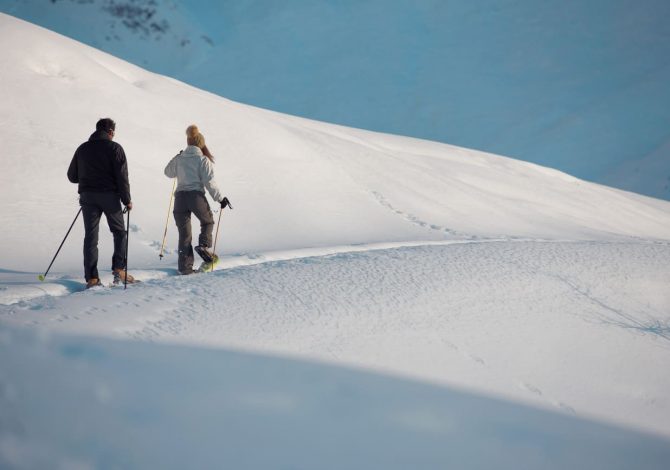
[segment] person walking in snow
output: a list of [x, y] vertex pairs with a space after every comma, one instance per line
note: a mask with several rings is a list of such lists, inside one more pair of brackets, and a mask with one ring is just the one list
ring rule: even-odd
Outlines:
[[214, 223], [213, 215], [205, 195], [205, 187], [213, 200], [219, 203], [223, 209], [229, 203], [228, 199], [222, 195], [214, 179], [213, 157], [206, 146], [204, 137], [195, 125], [191, 125], [186, 129], [187, 147], [169, 161], [164, 171], [165, 175], [170, 178], [177, 178], [177, 183], [173, 213], [179, 234], [178, 251], [178, 272], [185, 275], [194, 273], [193, 267], [194, 259], [192, 243], [191, 222], [191, 214], [195, 215], [200, 222], [201, 227], [197, 245], [195, 250], [206, 264], [217, 260], [216, 254], [212, 252], [212, 235]]
[[[67, 172], [69, 181], [78, 184], [78, 189], [84, 222], [85, 232], [83, 252], [84, 256], [84, 273], [88, 288], [101, 285], [97, 267], [98, 259], [98, 246], [99, 224], [102, 214], [106, 217], [108, 225], [113, 235], [114, 245], [112, 260], [112, 270], [115, 283], [126, 281], [126, 233], [121, 202], [128, 211], [133, 207], [131, 199], [126, 156], [121, 145], [113, 141], [116, 123], [110, 118], [102, 118], [96, 124], [96, 129], [86, 142], [80, 145], [75, 152]], [[127, 283], [136, 282], [132, 276], [128, 274]]]

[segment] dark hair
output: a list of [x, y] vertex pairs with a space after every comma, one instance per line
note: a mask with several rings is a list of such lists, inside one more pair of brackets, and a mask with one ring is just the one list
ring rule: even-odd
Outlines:
[[115, 122], [110, 118], [101, 118], [96, 124], [96, 130], [98, 131], [102, 131], [109, 132], [113, 130], [115, 130]]

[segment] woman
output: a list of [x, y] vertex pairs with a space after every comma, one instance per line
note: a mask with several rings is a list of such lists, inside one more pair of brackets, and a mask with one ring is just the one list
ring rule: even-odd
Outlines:
[[194, 260], [191, 227], [191, 212], [199, 219], [201, 227], [198, 244], [194, 249], [207, 264], [215, 260], [217, 256], [211, 251], [212, 241], [212, 234], [214, 222], [213, 215], [205, 195], [205, 187], [213, 200], [221, 204], [222, 209], [229, 204], [228, 199], [222, 196], [214, 178], [213, 157], [206, 146], [204, 137], [195, 125], [191, 125], [186, 129], [187, 141], [187, 147], [172, 159], [165, 168], [164, 174], [170, 178], [177, 178], [173, 215], [179, 232], [178, 257], [178, 270], [182, 275], [192, 274]]

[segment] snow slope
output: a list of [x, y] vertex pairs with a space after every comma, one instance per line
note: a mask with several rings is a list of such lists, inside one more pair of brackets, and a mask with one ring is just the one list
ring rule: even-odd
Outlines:
[[[5, 269], [39, 271], [49, 258], [77, 212], [76, 191], [64, 175], [76, 147], [88, 138], [98, 117], [111, 116], [118, 122], [117, 139], [128, 155], [134, 203], [132, 245], [138, 249], [132, 255], [137, 264], [156, 257], [161, 242], [172, 182], [163, 176], [164, 165], [185, 145], [184, 128], [193, 121], [199, 125], [216, 157], [219, 183], [236, 208], [227, 216], [223, 235], [227, 252], [236, 253], [392, 241], [441, 240], [451, 237], [520, 237], [577, 239], [670, 238], [668, 203], [588, 183], [544, 167], [446, 145], [343, 128], [240, 105], [143, 70], [95, 50], [3, 15], [2, 39], [22, 45], [2, 52], [1, 60], [3, 141], [5, 163], [12, 169], [0, 175], [0, 198], [11, 203], [3, 212], [3, 225], [17, 227], [6, 234], [0, 252]], [[78, 248], [62, 257], [60, 267], [70, 270], [79, 265]], [[46, 242], [42, 228], [46, 221], [55, 231], [52, 244]], [[67, 246], [79, 246], [76, 235]]]
[[[665, 468], [670, 457], [670, 384], [664, 371], [670, 363], [670, 203], [590, 183], [534, 164], [437, 143], [339, 127], [241, 105], [141, 69], [66, 38], [5, 15], [0, 15], [0, 39], [17, 46], [0, 51], [0, 133], [4, 146], [0, 184], [0, 300], [0, 467], [19, 468], [163, 468], [205, 467], [260, 468], [384, 468]], [[127, 289], [81, 290], [81, 247], [83, 231], [80, 220], [44, 284], [34, 280], [43, 272], [77, 211], [76, 189], [64, 176], [72, 154], [102, 115], [117, 120], [117, 138], [128, 154], [135, 209], [131, 213], [130, 270], [145, 282]], [[184, 144], [184, 128], [197, 122], [216, 158], [217, 180], [235, 207], [223, 214], [219, 246], [223, 261], [215, 273], [175, 277], [175, 228], [169, 224], [168, 255], [160, 262], [158, 256], [172, 182], [162, 175], [163, 166]], [[112, 247], [103, 226], [100, 268], [103, 273]]]
[[441, 469], [450, 467], [480, 469], [664, 469], [669, 455], [667, 440], [457, 390], [364, 371], [299, 360], [233, 351], [66, 337], [38, 339], [24, 333], [8, 334], [4, 330], [0, 349], [4, 359], [0, 415], [3, 425], [0, 434], [0, 464], [3, 468], [130, 469], [160, 468], [341, 469]]
[[2, 0], [0, 10], [32, 21], [131, 61], [234, 100], [283, 112], [358, 127], [431, 139], [502, 154], [556, 168], [578, 177], [670, 200], [670, 136], [666, 127], [670, 117], [670, 33], [666, 19], [670, 14], [670, 4], [664, 0], [533, 1], [529, 0], [441, 0], [273, 1], [149, 0], [106, 0], [38, 2], [27, 0]]

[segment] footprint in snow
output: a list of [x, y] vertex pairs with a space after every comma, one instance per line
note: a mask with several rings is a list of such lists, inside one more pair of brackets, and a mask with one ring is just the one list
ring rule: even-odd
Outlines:
[[465, 353], [465, 356], [469, 359], [483, 366], [486, 366], [486, 362], [481, 358], [468, 353]]
[[562, 402], [556, 402], [553, 404], [562, 410], [574, 415], [576, 415], [577, 414], [574, 408]]
[[519, 383], [520, 387], [521, 388], [536, 395], [541, 396], [543, 395], [542, 391], [538, 388], [530, 384], [523, 382]]

